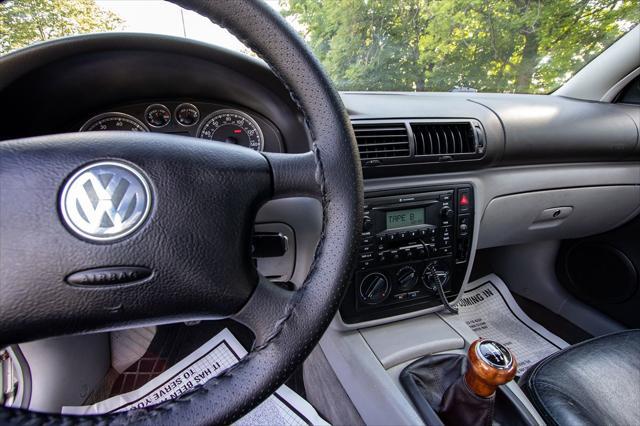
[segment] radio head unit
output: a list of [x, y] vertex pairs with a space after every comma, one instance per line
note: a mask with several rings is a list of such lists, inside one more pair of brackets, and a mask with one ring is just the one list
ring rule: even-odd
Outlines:
[[344, 323], [355, 323], [392, 316], [441, 305], [435, 284], [438, 279], [443, 285], [447, 298], [453, 300], [459, 292], [467, 269], [473, 232], [473, 190], [470, 184], [430, 188], [426, 191], [368, 193], [365, 199], [365, 210], [362, 239], [357, 270], [340, 310]]

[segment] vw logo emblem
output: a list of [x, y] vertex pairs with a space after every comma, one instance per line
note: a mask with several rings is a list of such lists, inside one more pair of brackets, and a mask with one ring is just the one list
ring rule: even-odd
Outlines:
[[142, 173], [127, 164], [113, 161], [102, 161], [85, 166], [73, 174], [64, 185], [61, 195], [60, 204], [61, 212], [65, 223], [73, 232], [80, 236], [93, 241], [112, 241], [133, 233], [145, 220], [150, 210], [151, 202], [150, 187]]

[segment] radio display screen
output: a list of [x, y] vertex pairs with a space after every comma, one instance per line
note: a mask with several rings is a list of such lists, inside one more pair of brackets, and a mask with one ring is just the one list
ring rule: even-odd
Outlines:
[[403, 210], [389, 211], [386, 212], [386, 229], [392, 229], [416, 226], [425, 224], [425, 210], [423, 206], [422, 208], [407, 209]]

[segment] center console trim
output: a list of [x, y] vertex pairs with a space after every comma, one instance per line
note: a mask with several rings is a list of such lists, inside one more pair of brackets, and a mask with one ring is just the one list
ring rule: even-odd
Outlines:
[[[474, 231], [471, 236], [471, 247], [469, 251], [467, 267], [462, 282], [461, 289], [468, 281], [475, 256], [478, 240], [478, 231], [482, 214], [481, 206], [485, 206], [485, 201], [482, 193], [479, 189], [479, 181], [477, 178], [461, 177], [462, 178], [436, 179], [432, 182], [426, 183], [422, 185], [412, 185], [400, 186], [396, 188], [398, 192], [404, 191], [411, 192], [427, 192], [441, 189], [442, 187], [466, 185], [471, 187], [473, 194], [473, 211], [475, 212], [473, 222], [473, 227]], [[337, 315], [337, 320], [333, 322], [332, 327], [344, 330], [352, 330], [384, 324], [410, 318], [414, 318], [429, 313], [437, 312], [443, 309], [443, 305], [427, 308], [388, 317], [355, 323], [347, 323], [343, 320], [340, 311]], [[378, 192], [381, 190], [387, 190], [387, 188], [368, 188], [369, 181], [365, 183], [365, 193]], [[455, 304], [461, 296], [459, 292], [453, 301], [449, 303]]]
[[457, 298], [468, 269], [473, 239], [475, 235], [475, 207], [474, 186], [467, 182], [444, 185], [434, 185], [383, 191], [368, 191], [365, 195], [365, 214], [358, 266], [351, 284], [340, 308], [341, 317], [346, 324], [360, 324], [367, 321], [392, 317], [409, 312], [442, 306], [442, 302], [436, 289], [438, 280], [450, 302]]

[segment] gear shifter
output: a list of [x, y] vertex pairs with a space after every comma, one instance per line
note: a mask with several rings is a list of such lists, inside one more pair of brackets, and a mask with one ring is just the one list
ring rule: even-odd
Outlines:
[[471, 344], [468, 352], [466, 373], [453, 383], [445, 392], [440, 406], [439, 415], [445, 425], [473, 425], [490, 426], [492, 422], [495, 399], [495, 392], [498, 387], [511, 381], [515, 376], [517, 368], [517, 363], [512, 353], [504, 346], [494, 341], [485, 339], [478, 339]]

